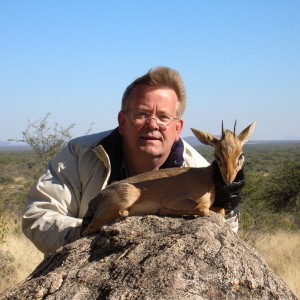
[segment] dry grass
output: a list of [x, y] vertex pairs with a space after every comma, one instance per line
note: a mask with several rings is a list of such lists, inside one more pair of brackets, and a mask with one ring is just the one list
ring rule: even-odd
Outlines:
[[16, 272], [12, 273], [13, 278], [8, 278], [8, 280], [0, 280], [0, 292], [11, 285], [19, 282], [26, 278], [36, 267], [43, 259], [44, 255], [38, 250], [35, 247], [23, 234], [18, 234], [10, 232], [5, 239], [5, 243], [1, 244], [0, 247], [1, 252], [5, 253], [9, 253], [14, 259], [11, 266]]
[[282, 278], [300, 300], [300, 232], [298, 231], [296, 232], [279, 232], [274, 235], [266, 236], [255, 245], [256, 249], [260, 252], [268, 264], [273, 270], [276, 274]]

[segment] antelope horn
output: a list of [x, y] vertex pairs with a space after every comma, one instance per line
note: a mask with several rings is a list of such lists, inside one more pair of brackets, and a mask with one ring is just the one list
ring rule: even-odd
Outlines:
[[223, 119], [222, 121], [222, 139], [225, 135], [225, 133], [223, 123]]
[[233, 132], [235, 136], [236, 134], [236, 126], [237, 120], [235, 120], [234, 127], [234, 131]]

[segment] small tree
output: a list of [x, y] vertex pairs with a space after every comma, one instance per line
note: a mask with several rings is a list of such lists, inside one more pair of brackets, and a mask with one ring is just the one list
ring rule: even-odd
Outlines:
[[39, 165], [38, 172], [43, 168], [47, 167], [48, 163], [66, 144], [72, 137], [71, 131], [75, 125], [74, 123], [70, 125], [65, 128], [58, 125], [58, 123], [54, 123], [53, 127], [48, 124], [50, 113], [47, 113], [42, 119], [32, 122], [29, 120], [26, 130], [22, 132], [23, 138], [24, 139], [18, 140], [13, 139], [13, 141], [24, 142], [28, 144], [32, 148], [35, 161]]
[[[34, 162], [31, 167], [36, 169], [36, 173], [40, 173], [42, 168], [43, 169], [46, 167], [51, 159], [60, 151], [73, 136], [71, 131], [76, 124], [73, 123], [65, 128], [61, 126], [55, 121], [54, 126], [49, 126], [49, 119], [50, 113], [46, 113], [42, 119], [33, 122], [28, 119], [28, 124], [26, 130], [22, 132], [23, 139], [19, 140], [14, 139], [10, 139], [10, 141], [25, 142], [32, 148], [34, 157]], [[92, 130], [94, 123], [91, 123], [85, 134], [88, 135]]]
[[45, 167], [46, 167], [49, 161], [65, 146], [66, 142], [72, 138], [71, 130], [75, 125], [74, 123], [65, 128], [59, 126], [58, 123], [54, 123], [54, 127], [48, 126], [48, 119], [51, 113], [47, 113], [41, 120], [33, 122], [29, 121], [27, 122], [29, 123], [26, 130], [22, 132], [23, 136], [23, 141], [30, 145], [32, 149], [34, 154], [40, 163]]

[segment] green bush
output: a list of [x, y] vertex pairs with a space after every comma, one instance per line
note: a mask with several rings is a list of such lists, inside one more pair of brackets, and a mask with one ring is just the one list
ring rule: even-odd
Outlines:
[[295, 162], [285, 162], [277, 168], [271, 175], [266, 183], [266, 189], [265, 193], [269, 200], [270, 208], [272, 211], [276, 211], [290, 213], [292, 214], [300, 211], [300, 164]]
[[269, 173], [251, 172], [248, 173], [245, 187], [242, 196], [240, 227], [240, 236], [247, 241], [253, 243], [266, 233], [272, 233], [279, 229], [289, 230], [300, 228], [300, 169], [299, 164], [293, 161], [285, 161]]
[[266, 179], [263, 174], [249, 173], [247, 176], [246, 184], [243, 190], [241, 207], [240, 222], [240, 236], [249, 243], [253, 243], [260, 238], [267, 232], [272, 232], [276, 230], [278, 223], [279, 222], [275, 222], [276, 215], [272, 214], [269, 209], [264, 197], [264, 183]]

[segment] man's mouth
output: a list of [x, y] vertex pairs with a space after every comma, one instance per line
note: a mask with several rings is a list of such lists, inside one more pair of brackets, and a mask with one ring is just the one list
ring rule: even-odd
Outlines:
[[147, 141], [157, 141], [161, 139], [151, 136], [141, 136], [141, 139]]

